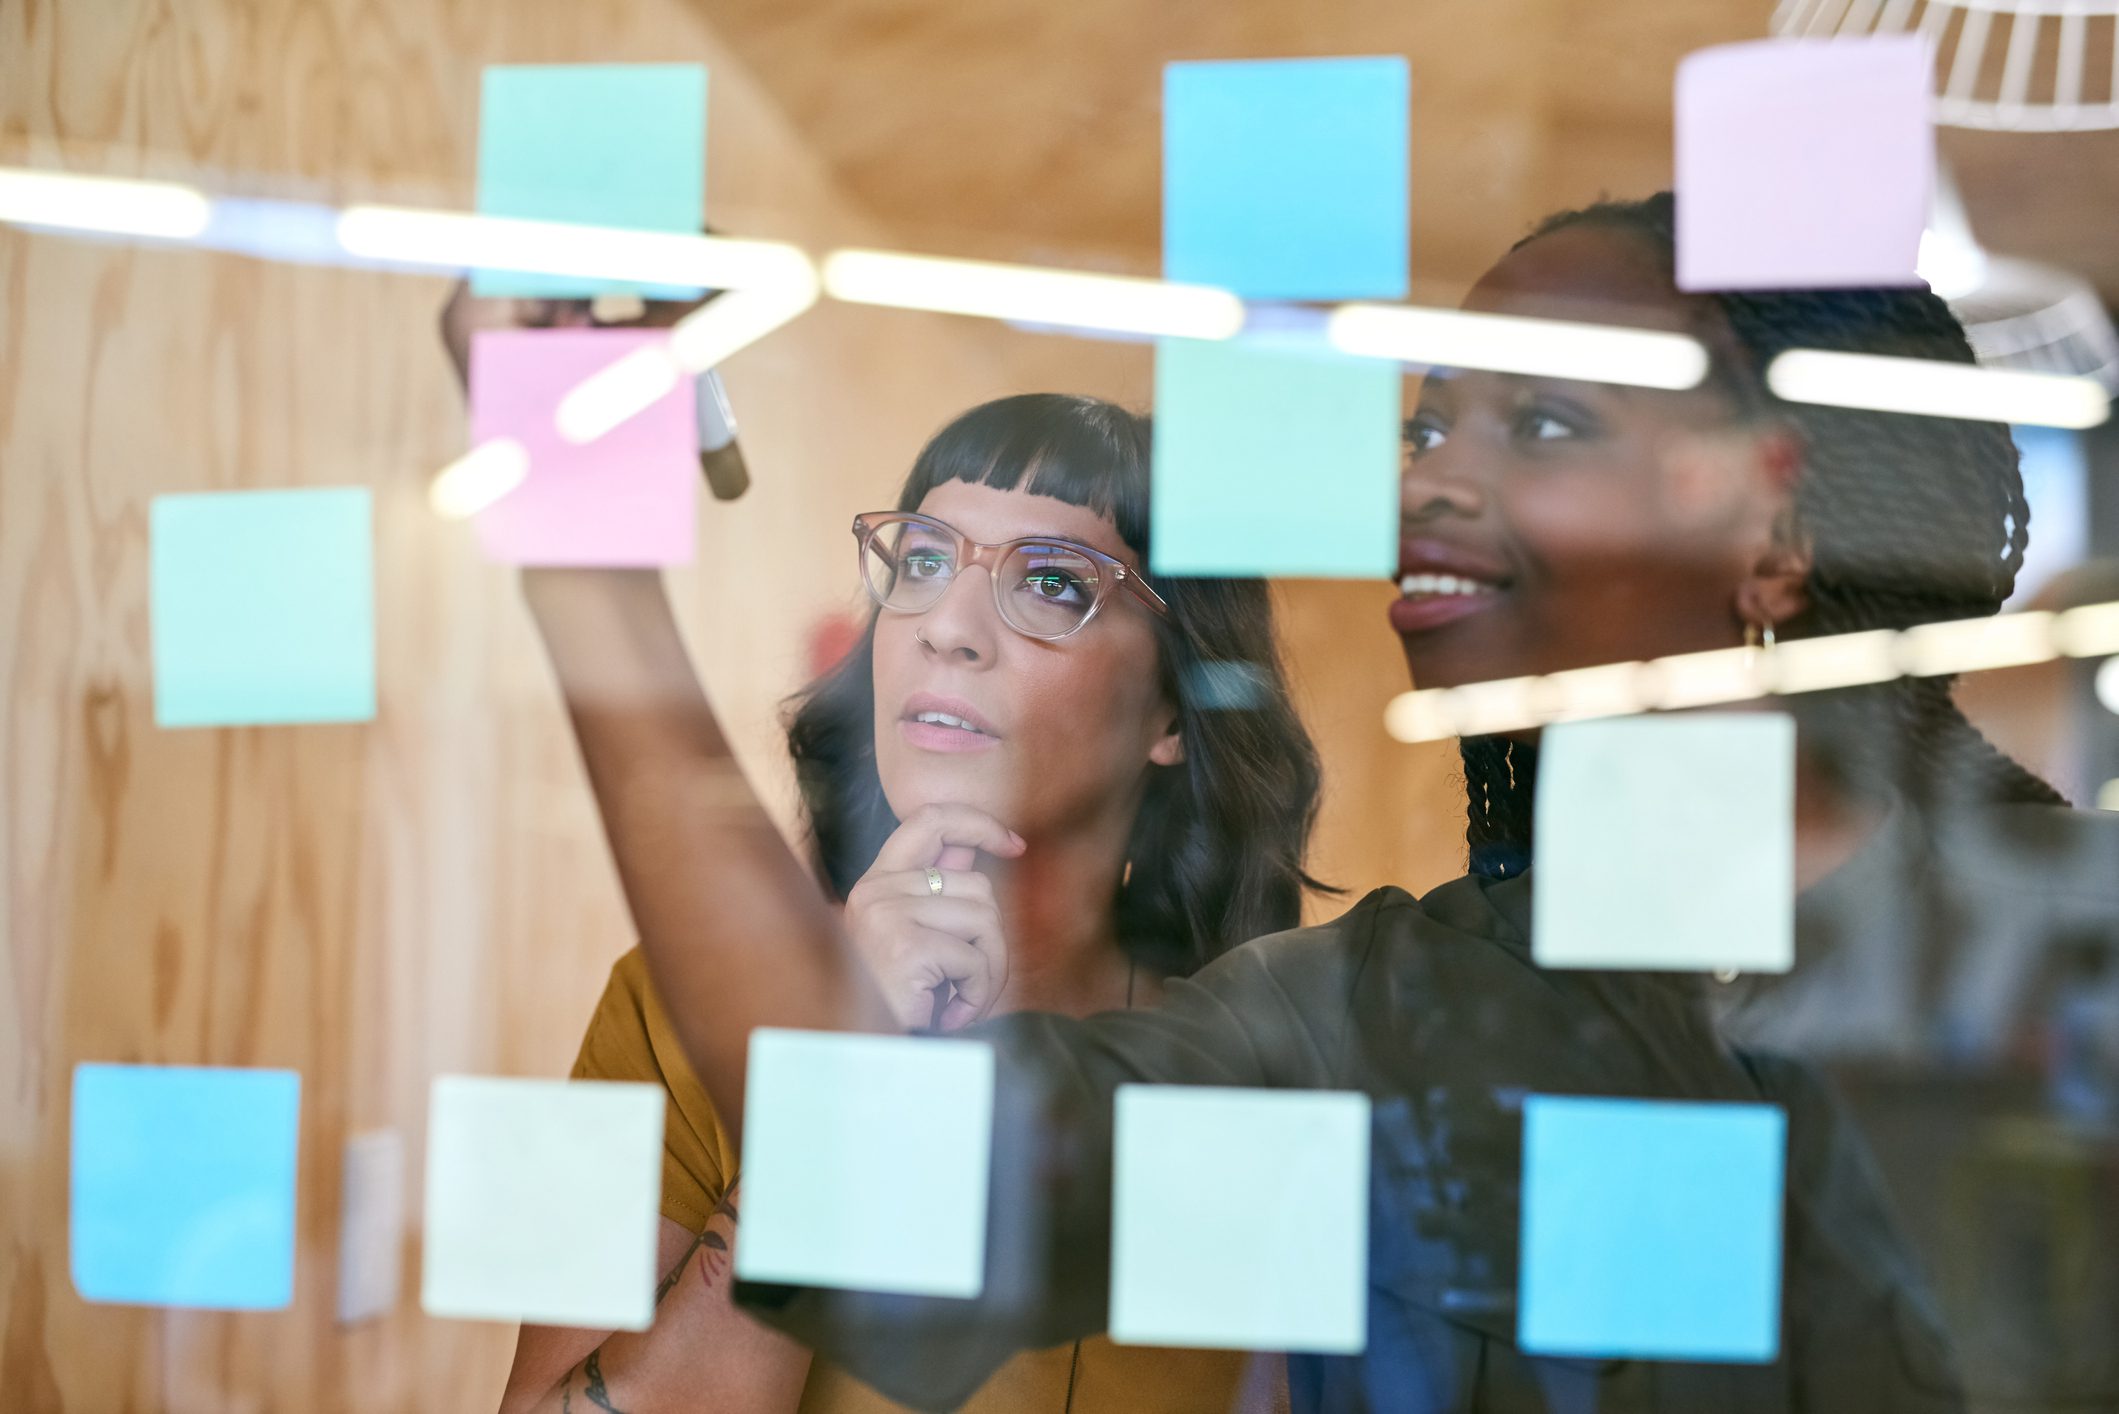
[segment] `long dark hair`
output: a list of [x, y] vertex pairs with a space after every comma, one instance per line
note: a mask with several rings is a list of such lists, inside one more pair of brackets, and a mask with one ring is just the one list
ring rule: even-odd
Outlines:
[[[1186, 751], [1180, 765], [1154, 768], [1129, 844], [1130, 868], [1113, 901], [1118, 939], [1130, 957], [1161, 974], [1189, 972], [1236, 943], [1298, 923], [1302, 889], [1317, 886], [1302, 866], [1317, 807], [1320, 772], [1315, 750], [1291, 702], [1276, 647], [1267, 588], [1261, 580], [1169, 578], [1155, 581], [1171, 612], [1155, 621], [1162, 692], [1175, 707]], [[898, 499], [898, 510], [914, 510], [937, 485], [957, 480], [1051, 496], [1107, 516], [1144, 565], [1149, 559], [1150, 422], [1115, 405], [1087, 397], [1029, 393], [973, 407], [941, 430], [920, 452]], [[897, 821], [883, 795], [874, 753], [873, 652], [875, 617], [871, 615], [856, 647], [833, 669], [791, 700], [786, 734], [825, 887], [841, 900], [868, 869]]]
[[[1974, 362], [1963, 327], [1942, 299], [1923, 287], [1714, 293], [1696, 296], [1713, 358], [1711, 376], [1747, 419], [1784, 425], [1803, 445], [1802, 467], [1795, 494], [1795, 529], [1812, 554], [1805, 612], [1776, 629], [1780, 638], [1839, 634], [1994, 614], [2011, 594], [2030, 531], [2016, 448], [2006, 425], [1986, 422], [1784, 403], [1766, 386], [1764, 372], [1780, 352], [1795, 347]], [[1962, 714], [1952, 696], [1954, 677], [1927, 677], [1789, 698], [1809, 754], [1843, 790], [1872, 799], [1896, 790], [1926, 804], [1942, 801], [2066, 803], [2050, 785], [1995, 748]], [[1528, 744], [1490, 736], [1460, 743], [1468, 791], [1467, 835], [1476, 872], [1512, 873], [1529, 859], [1537, 750]], [[1675, 280], [1675, 198], [1667, 191], [1640, 201], [1609, 201], [1547, 217], [1516, 248], [1561, 230], [1583, 227], [1617, 231], [1637, 240]]]

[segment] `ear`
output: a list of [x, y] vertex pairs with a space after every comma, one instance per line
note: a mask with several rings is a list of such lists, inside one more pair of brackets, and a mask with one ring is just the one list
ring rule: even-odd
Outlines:
[[1172, 766], [1182, 763], [1185, 758], [1185, 746], [1177, 718], [1172, 716], [1165, 731], [1150, 744], [1149, 763], [1159, 766]]
[[1809, 608], [1806, 583], [1814, 563], [1813, 551], [1796, 520], [1794, 499], [1802, 468], [1800, 442], [1792, 431], [1775, 429], [1760, 433], [1755, 440], [1755, 465], [1762, 510], [1769, 516], [1763, 543], [1736, 588], [1734, 609], [1740, 624], [1761, 627], [1784, 624]]

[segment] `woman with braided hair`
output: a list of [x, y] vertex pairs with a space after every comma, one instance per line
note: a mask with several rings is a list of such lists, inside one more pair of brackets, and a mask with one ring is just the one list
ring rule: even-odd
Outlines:
[[[1156, 1008], [1079, 1019], [1024, 1012], [970, 1029], [998, 1058], [986, 1273], [976, 1300], [937, 1300], [786, 1288], [738, 1291], [755, 1310], [885, 1393], [921, 1408], [951, 1408], [1014, 1350], [1059, 1346], [1108, 1319], [1114, 1091], [1127, 1082], [1362, 1090], [1373, 1103], [1366, 1344], [1360, 1356], [1290, 1356], [1296, 1410], [1945, 1411], [1964, 1408], [1963, 1386], [1940, 1318], [1856, 1130], [1809, 1067], [1728, 1038], [1714, 982], [1693, 975], [1541, 970], [1529, 951], [1534, 738], [1467, 742], [1473, 871], [1419, 898], [1379, 888], [1334, 922], [1251, 941], [1171, 987]], [[1672, 392], [1453, 369], [1430, 373], [1406, 433], [1400, 589], [1389, 613], [1417, 682], [1429, 687], [1728, 647], [1770, 630], [1780, 638], [1992, 613], [2007, 593], [2028, 523], [2005, 429], [1786, 408], [1764, 389], [1765, 360], [1794, 344], [1969, 361], [1963, 335], [1940, 300], [1917, 290], [1689, 297], [1673, 287], [1668, 196], [1555, 217], [1501, 261], [1469, 294], [1468, 309], [1687, 331], [1708, 348], [1714, 372], [1699, 388]], [[1566, 1094], [1777, 1105], [1788, 1117], [1778, 1342], [1763, 1363], [1561, 1359], [1525, 1351], [1516, 1342], [1523, 1096]], [[696, 761], [576, 724], [648, 959], [685, 1049], [724, 1114], [741, 1117], [747, 1034], [758, 1025], [887, 1030], [888, 1016], [762, 816], [731, 813], [710, 707], [698, 696], [669, 704], [666, 741], [695, 743]], [[2010, 801], [2053, 816], [2058, 797], [1990, 750], [1951, 705], [1947, 684], [1905, 684], [1803, 703], [1794, 865], [1804, 901], [1857, 887], [1913, 808]]]
[[[1764, 371], [1780, 352], [1800, 347], [1970, 363], [1974, 357], [1962, 327], [1942, 299], [1923, 288], [1700, 294], [1681, 304], [1687, 329], [1714, 350], [1710, 384], [1736, 424], [1772, 440], [1792, 485], [1782, 543], [1806, 573], [1776, 622], [1773, 608], [1755, 604], [1747, 626], [1785, 640], [1991, 615], [2010, 597], [2029, 536], [2029, 516], [2009, 429], [1997, 423], [1919, 417], [1782, 402], [1765, 387]], [[1957, 709], [1948, 677], [1926, 677], [1789, 699], [1817, 769], [1839, 789], [1874, 802], [1901, 791], [1929, 800], [2064, 804], [2059, 792], [1995, 749]], [[1527, 739], [1477, 738], [1463, 741], [1473, 868], [1501, 874], [1529, 856], [1536, 749]], [[1667, 288], [1675, 262], [1674, 199], [1666, 192], [1640, 202], [1607, 202], [1547, 218], [1516, 250], [1555, 236], [1616, 236], [1632, 245]], [[1449, 434], [1431, 405], [1408, 423], [1409, 497], [1422, 494], [1423, 458]], [[1483, 633], [1463, 635], [1489, 662], [1467, 664], [1456, 650], [1443, 676], [1459, 680], [1519, 674]], [[1554, 644], [1542, 660], [1554, 668], [1604, 661]], [[1408, 505], [1408, 525], [1418, 528], [1447, 504]], [[1544, 420], [1548, 443], [1577, 436], [1562, 417]]]

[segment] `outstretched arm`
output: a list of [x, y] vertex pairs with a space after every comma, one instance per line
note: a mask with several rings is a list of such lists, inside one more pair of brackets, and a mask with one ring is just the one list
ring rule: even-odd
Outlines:
[[894, 1030], [894, 1019], [845, 948], [835, 917], [810, 875], [784, 841], [740, 771], [684, 647], [659, 575], [651, 571], [533, 569], [523, 573], [524, 592], [551, 656], [651, 975], [697, 1073], [731, 1133], [740, 1133], [746, 1048], [751, 1029], [764, 1025], [819, 1029]]

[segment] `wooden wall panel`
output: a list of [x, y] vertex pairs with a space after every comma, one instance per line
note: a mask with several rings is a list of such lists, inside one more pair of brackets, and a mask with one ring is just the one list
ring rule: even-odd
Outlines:
[[[427, 1320], [417, 1311], [417, 1216], [428, 1083], [441, 1072], [561, 1074], [628, 925], [544, 665], [509, 572], [481, 561], [466, 528], [437, 522], [423, 502], [425, 476], [463, 447], [462, 409], [433, 335], [442, 282], [0, 232], [0, 955], [0, 1403], [33, 1411], [489, 1408], [512, 1342], [507, 1327]], [[498, 61], [701, 59], [713, 68], [709, 208], [718, 225], [822, 245], [887, 239], [681, 0], [276, 1], [0, 0], [0, 162], [187, 176], [267, 195], [467, 203], [479, 66]], [[741, 504], [704, 506], [697, 565], [672, 576], [684, 623], [752, 770], [789, 817], [774, 721], [817, 617], [852, 604], [845, 520], [889, 496], [922, 438], [955, 410], [1008, 390], [1058, 386], [1147, 401], [1146, 351], [1009, 333], [962, 322], [827, 305], [732, 362], [727, 375], [758, 485]], [[83, 1059], [292, 1067], [304, 1077], [297, 1284], [291, 1311], [235, 1315], [90, 1306], [72, 1291], [65, 1239], [69, 1084]], [[163, 491], [347, 484], [373, 488], [377, 509], [380, 711], [373, 724], [172, 733], [153, 726], [146, 591], [148, 502]], [[1320, 867], [1340, 883], [1433, 879], [1451, 871], [1449, 766], [1382, 740], [1379, 707], [1399, 682], [1374, 586], [1289, 586], [1286, 612], [1334, 781]], [[407, 1138], [405, 1298], [391, 1317], [345, 1331], [333, 1325], [342, 1140], [383, 1125]]]

